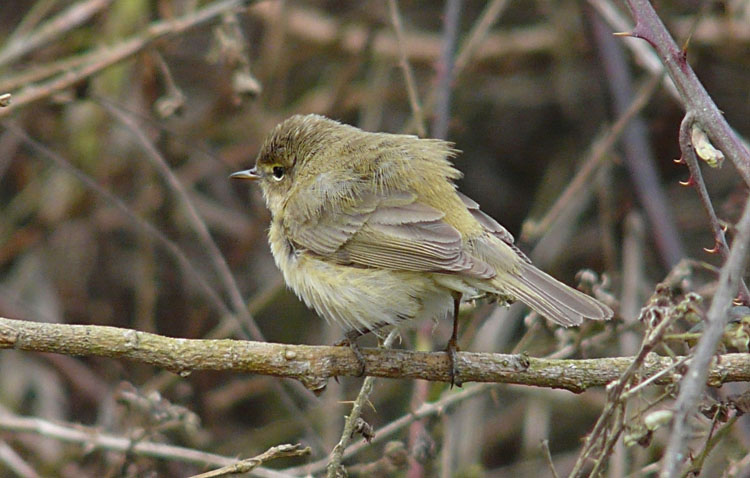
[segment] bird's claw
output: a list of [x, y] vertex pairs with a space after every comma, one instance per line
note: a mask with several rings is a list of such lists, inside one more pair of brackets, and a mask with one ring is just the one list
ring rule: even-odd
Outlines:
[[347, 337], [334, 344], [334, 346], [348, 346], [354, 355], [359, 365], [359, 370], [356, 376], [361, 377], [365, 375], [366, 367], [366, 362], [363, 355], [361, 350], [355, 339]]
[[450, 379], [451, 389], [454, 385], [461, 388], [462, 382], [459, 377], [460, 373], [458, 365], [458, 361], [457, 352], [460, 350], [455, 340], [451, 339], [448, 343], [445, 350], [448, 356], [450, 364]]

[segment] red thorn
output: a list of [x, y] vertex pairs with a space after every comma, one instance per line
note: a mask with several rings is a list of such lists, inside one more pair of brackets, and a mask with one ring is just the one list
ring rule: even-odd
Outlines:
[[724, 223], [720, 225], [720, 227], [722, 230], [722, 232], [726, 233], [728, 229], [728, 225], [725, 223]]
[[681, 158], [673, 159], [673, 162], [676, 164], [686, 164], [686, 162], [683, 156], [679, 157]]
[[634, 36], [633, 32], [615, 32], [614, 31], [613, 36], [622, 37], [634, 37]]
[[679, 184], [682, 186], [692, 186], [696, 183], [695, 182], [693, 178], [692, 175], [685, 181], [679, 181]]
[[719, 252], [719, 244], [717, 243], [715, 243], [714, 247], [710, 249], [704, 247], [703, 249], [706, 253], [711, 254], [715, 254]]

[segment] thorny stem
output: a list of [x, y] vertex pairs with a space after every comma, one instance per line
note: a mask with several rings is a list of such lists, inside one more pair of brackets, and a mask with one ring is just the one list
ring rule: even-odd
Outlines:
[[[685, 450], [688, 431], [688, 420], [706, 386], [707, 371], [728, 320], [732, 300], [740, 286], [741, 276], [746, 267], [748, 242], [750, 242], [750, 201], [748, 201], [737, 228], [738, 232], [727, 260], [721, 271], [719, 285], [708, 313], [707, 321], [708, 325], [696, 348], [694, 358], [684, 379], [675, 406], [675, 414], [670, 438], [662, 463], [660, 478], [675, 478], [685, 460]], [[693, 121], [698, 121], [713, 142], [732, 162], [746, 183], [750, 186], [750, 152], [731, 129], [719, 110], [687, 62], [686, 52], [679, 48], [656, 13], [648, 0], [627, 0], [636, 24], [630, 35], [647, 41], [657, 52], [681, 96], [686, 112], [695, 115]]]
[[[695, 121], [695, 113], [689, 110], [685, 115], [680, 126], [679, 141], [682, 156], [681, 160], [687, 165], [690, 173], [690, 177], [685, 185], [693, 185], [697, 192], [701, 202], [708, 216], [713, 233], [715, 243], [713, 251], [718, 250], [724, 260], [728, 259], [729, 252], [729, 248], [725, 237], [724, 230], [716, 215], [706, 187], [691, 139], [691, 129]], [[750, 294], [743, 278], [740, 281], [740, 294], [741, 298], [744, 303], [750, 303]]]
[[648, 0], [627, 0], [628, 4], [636, 24], [629, 35], [646, 40], [656, 50], [679, 93], [686, 111], [695, 113], [695, 120], [699, 122], [717, 148], [721, 150], [732, 162], [742, 177], [746, 184], [750, 185], [750, 152], [727, 123], [721, 112], [707, 92], [688, 63], [686, 52], [680, 49], [665, 27]]
[[687, 373], [681, 384], [681, 389], [674, 407], [675, 413], [672, 430], [668, 446], [663, 459], [660, 478], [675, 478], [679, 473], [680, 464], [685, 461], [686, 436], [689, 432], [688, 419], [695, 409], [697, 403], [705, 389], [708, 369], [724, 330], [731, 317], [729, 313], [733, 299], [738, 289], [741, 277], [747, 265], [748, 247], [750, 243], [750, 199], [748, 199], [742, 216], [737, 226], [737, 234], [733, 242], [728, 259], [722, 268], [717, 289], [707, 316], [707, 326], [699, 341]]
[[[737, 233], [728, 257], [721, 271], [719, 285], [708, 313], [707, 321], [708, 325], [697, 346], [686, 376], [683, 380], [676, 403], [672, 430], [660, 471], [660, 478], [676, 478], [686, 457], [685, 450], [689, 428], [687, 422], [706, 386], [707, 371], [728, 320], [732, 300], [741, 286], [741, 277], [746, 268], [748, 243], [750, 239], [750, 202], [749, 200], [737, 227]], [[732, 130], [688, 63], [685, 51], [679, 48], [656, 13], [648, 0], [627, 0], [636, 25], [629, 35], [646, 40], [656, 51], [673, 81], [689, 116], [683, 123], [686, 128], [691, 121], [697, 121], [713, 142], [732, 162], [746, 184], [750, 185], [750, 152]]]

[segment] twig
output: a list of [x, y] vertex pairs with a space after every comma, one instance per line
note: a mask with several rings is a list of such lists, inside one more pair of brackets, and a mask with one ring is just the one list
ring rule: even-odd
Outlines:
[[0, 68], [8, 64], [58, 37], [68, 31], [74, 29], [111, 4], [113, 0], [86, 0], [74, 4], [64, 10], [54, 17], [43, 24], [33, 32], [19, 36], [14, 36], [0, 52]]
[[457, 75], [467, 67], [469, 62], [486, 39], [491, 28], [495, 23], [508, 4], [508, 0], [492, 0], [486, 7], [467, 35], [467, 37], [457, 53], [454, 68]]
[[63, 170], [71, 174], [85, 186], [100, 196], [128, 218], [133, 225], [139, 230], [158, 241], [183, 269], [186, 275], [194, 280], [200, 290], [221, 315], [233, 315], [230, 310], [213, 287], [197, 269], [183, 252], [178, 245], [167, 237], [153, 225], [144, 219], [134, 214], [131, 210], [122, 200], [103, 188], [87, 175], [81, 171], [59, 154], [32, 138], [23, 130], [15, 124], [6, 120], [0, 123], [6, 129], [26, 142], [36, 152], [45, 159], [50, 161]]
[[196, 210], [185, 188], [167, 164], [166, 161], [132, 116], [115, 107], [108, 102], [102, 102], [103, 107], [131, 131], [146, 152], [147, 157], [175, 196], [182, 207], [184, 214], [199, 240], [203, 249], [210, 259], [214, 269], [231, 301], [233, 316], [239, 318], [239, 326], [249, 338], [260, 341], [264, 340], [263, 335], [257, 324], [246, 308], [241, 292], [224, 258], [212, 237], [205, 223]]
[[550, 450], [549, 445], [549, 441], [545, 439], [542, 441], [541, 445], [544, 456], [548, 464], [551, 473], [554, 478], [560, 478], [555, 467], [553, 459]]
[[[446, 394], [440, 399], [434, 402], [422, 404], [415, 412], [407, 414], [393, 421], [374, 432], [374, 438], [369, 441], [363, 438], [353, 445], [349, 446], [344, 453], [343, 459], [347, 459], [368, 447], [384, 441], [404, 428], [420, 419], [445, 413], [452, 407], [457, 404], [487, 392], [493, 389], [494, 384], [483, 383], [468, 385], [458, 392]], [[306, 465], [285, 469], [284, 471], [293, 474], [315, 474], [325, 469], [329, 459], [326, 458]]]
[[[682, 156], [679, 161], [687, 165], [690, 173], [689, 179], [685, 182], [681, 182], [682, 185], [693, 186], [696, 190], [702, 205], [708, 216], [714, 238], [714, 245], [712, 249], [703, 249], [711, 253], [719, 252], [724, 260], [728, 260], [729, 248], [725, 236], [724, 229], [716, 215], [706, 187], [691, 138], [691, 132], [695, 119], [695, 115], [693, 111], [686, 113], [680, 126], [679, 141]], [[740, 279], [740, 295], [746, 303], [750, 303], [750, 294], [743, 279]]]
[[308, 446], [304, 448], [299, 445], [282, 444], [270, 448], [263, 453], [255, 457], [242, 460], [231, 465], [228, 465], [218, 469], [192, 476], [191, 478], [215, 478], [232, 474], [249, 473], [264, 463], [278, 458], [293, 457], [309, 455], [311, 450]]
[[[464, 437], [456, 425], [455, 415], [442, 415], [440, 418], [441, 427], [445, 430], [440, 448], [438, 452], [440, 472], [439, 478], [453, 478], [456, 474], [456, 456], [457, 442]], [[408, 471], [415, 471], [406, 477], [408, 478], [424, 478], [426, 474], [425, 467], [420, 463], [419, 468], [413, 468]], [[426, 461], [425, 459], [430, 457], [429, 450], [429, 446], [422, 445], [422, 448], [427, 448], [427, 452], [421, 452], [422, 458], [420, 461]], [[432, 439], [426, 433], [420, 437], [422, 442]]]
[[750, 198], [746, 203], [743, 214], [737, 225], [737, 234], [734, 238], [728, 259], [721, 270], [718, 286], [707, 315], [706, 328], [696, 347], [693, 359], [680, 387], [680, 392], [674, 407], [675, 411], [673, 426], [667, 448], [662, 463], [660, 478], [674, 478], [679, 475], [679, 469], [685, 461], [685, 448], [689, 431], [688, 420], [706, 387], [705, 381], [710, 369], [711, 363], [726, 326], [731, 318], [729, 313], [733, 299], [737, 293], [741, 277], [746, 269], [750, 242]]
[[[37, 478], [41, 477], [18, 453], [3, 440], [0, 440], [0, 463], [17, 475], [26, 478]], [[0, 415], [0, 420], [2, 420], [2, 415]]]
[[[282, 10], [276, 8], [274, 2], [259, 2], [248, 11], [248, 16], [270, 24], [284, 21], [288, 27], [288, 34], [303, 43], [315, 45], [319, 47], [335, 47], [343, 53], [358, 55], [371, 43], [374, 56], [383, 59], [399, 59], [399, 46], [390, 27], [373, 32], [364, 26], [341, 21], [332, 15], [328, 15], [292, 4]], [[485, 36], [478, 30], [476, 47], [464, 60], [484, 61], [493, 60], [508, 56], [520, 56], [554, 50], [560, 41], [559, 36], [549, 25], [541, 23], [520, 28], [488, 32], [484, 29]], [[436, 62], [441, 55], [442, 36], [423, 31], [411, 31], [405, 33], [406, 56], [414, 63], [430, 64]], [[499, 12], [495, 7], [490, 13]]]
[[0, 109], [0, 119], [19, 108], [28, 104], [45, 98], [59, 91], [75, 85], [82, 80], [94, 75], [134, 55], [148, 47], [160, 39], [178, 34], [211, 20], [229, 10], [234, 10], [254, 0], [223, 0], [212, 3], [205, 7], [182, 17], [170, 20], [154, 22], [142, 33], [125, 40], [113, 46], [101, 48], [91, 61], [67, 73], [62, 74], [43, 83], [29, 86], [14, 94], [15, 101], [11, 107]]
[[580, 195], [584, 188], [591, 184], [593, 175], [597, 169], [607, 158], [607, 154], [619, 140], [626, 126], [634, 116], [638, 114], [648, 103], [657, 90], [661, 80], [661, 74], [652, 77], [640, 90], [628, 108], [591, 146], [581, 167], [562, 193], [541, 219], [537, 221], [526, 221], [521, 237], [521, 241], [531, 241], [543, 235], [571, 201]]
[[[409, 460], [406, 478], [422, 478], [424, 475], [424, 463], [420, 456], [427, 431], [426, 428], [425, 420], [415, 420], [409, 425], [407, 445], [416, 459]], [[416, 410], [429, 399], [430, 382], [418, 380], [412, 383], [412, 388], [411, 395], [408, 406], [410, 410]], [[414, 348], [417, 350], [431, 350], [433, 347], [432, 332], [433, 325], [428, 322], [424, 322], [417, 328]], [[443, 443], [444, 448], [446, 446], [445, 441], [450, 441], [447, 436]], [[455, 430], [445, 431], [447, 435]]]
[[0, 90], [14, 90], [45, 79], [77, 68], [88, 63], [93, 59], [102, 54], [98, 51], [94, 51], [69, 56], [61, 59], [57, 59], [44, 63], [36, 63], [27, 67], [27, 69], [15, 72], [9, 72], [0, 78]]
[[[340, 440], [336, 445], [331, 453], [330, 460], [327, 466], [327, 478], [337, 478], [347, 476], [342, 464], [343, 456], [346, 449], [353, 437], [355, 432], [355, 425], [359, 420], [361, 415], [362, 409], [368, 401], [373, 388], [374, 380], [374, 376], [368, 376], [364, 381], [357, 398], [354, 402], [349, 416], [347, 416]], [[393, 329], [383, 342], [382, 349], [389, 349], [398, 336], [398, 329]]]
[[[90, 448], [132, 453], [138, 455], [210, 466], [229, 466], [238, 462], [236, 458], [200, 451], [193, 449], [161, 443], [142, 440], [134, 443], [130, 438], [102, 432], [100, 429], [72, 423], [51, 422], [40, 418], [19, 416], [0, 410], [0, 429], [11, 431], [38, 434], [42, 436], [70, 443], [78, 443]], [[289, 474], [274, 472], [270, 470], [256, 468], [252, 475], [270, 478], [290, 478]]]
[[636, 394], [641, 392], [644, 388], [654, 383], [662, 376], [685, 365], [692, 357], [687, 356], [681, 358], [666, 368], [644, 380], [622, 393], [621, 398], [622, 400], [626, 400]]
[[[600, 466], [604, 462], [601, 458], [609, 452], [614, 445], [622, 430], [622, 424], [624, 408], [623, 394], [636, 375], [642, 380], [647, 379], [653, 374], [644, 372], [644, 368], [649, 368], [648, 362], [655, 358], [652, 352], [661, 341], [664, 333], [672, 324], [674, 317], [667, 315], [645, 335], [637, 355], [618, 378], [607, 386], [608, 398], [606, 406], [597, 421], [593, 429], [587, 437], [585, 444], [569, 476], [576, 477], [583, 476], [583, 468], [591, 456], [598, 451], [600, 458], [595, 466]], [[678, 357], [676, 361], [682, 360], [684, 357]], [[614, 429], [607, 433], [611, 426]], [[591, 476], [596, 476], [592, 471]]]
[[717, 413], [712, 422], [710, 431], [706, 439], [706, 442], [701, 452], [693, 459], [690, 467], [683, 473], [681, 478], [695, 477], [700, 476], [705, 461], [717, 444], [729, 434], [739, 417], [736, 415], [732, 417], [717, 431], [715, 430], [718, 422], [717, 418], [719, 411]]
[[747, 185], [750, 185], [750, 151], [731, 128], [687, 61], [686, 52], [679, 48], [656, 13], [648, 0], [628, 0], [627, 2], [636, 23], [631, 32], [623, 34], [646, 40], [656, 51], [673, 81], [679, 93], [686, 112], [694, 112], [695, 117], [714, 144], [734, 165]]
[[186, 100], [186, 96], [178, 86], [167, 64], [162, 55], [158, 52], [154, 52], [158, 68], [163, 78], [165, 93], [156, 100], [153, 107], [159, 118], [164, 119], [180, 113], [184, 108]]
[[[620, 145], [624, 153], [625, 164], [641, 206], [646, 212], [652, 233], [663, 263], [667, 269], [672, 268], [684, 255], [684, 249], [673, 216], [669, 201], [664, 191], [655, 165], [653, 152], [647, 140], [646, 124], [638, 114], [625, 127]], [[592, 13], [589, 16], [592, 24], [593, 35], [599, 48], [600, 60], [608, 83], [616, 114], [620, 115], [627, 110], [632, 101], [632, 88], [631, 75], [620, 44], [612, 35], [598, 16]]]
[[419, 99], [415, 82], [410, 64], [406, 55], [406, 50], [401, 16], [398, 7], [397, 0], [389, 0], [389, 8], [391, 20], [395, 32], [399, 47], [399, 64], [403, 72], [413, 116], [418, 136], [423, 137], [426, 135], [426, 130], [423, 113]]

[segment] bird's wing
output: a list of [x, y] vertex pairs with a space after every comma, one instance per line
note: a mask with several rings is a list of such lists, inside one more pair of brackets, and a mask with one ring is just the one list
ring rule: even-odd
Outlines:
[[360, 196], [354, 204], [349, 204], [333, 212], [325, 211], [315, 217], [293, 227], [287, 226], [289, 236], [296, 246], [336, 262], [361, 267], [384, 268], [396, 270], [460, 273], [480, 278], [489, 278], [495, 275], [494, 269], [484, 262], [468, 254], [465, 250], [461, 235], [456, 229], [444, 221], [444, 213], [418, 201], [416, 195], [408, 193], [382, 195], [367, 193]]
[[515, 245], [515, 240], [513, 236], [509, 231], [490, 216], [481, 211], [479, 204], [464, 194], [457, 192], [461, 200], [475, 219], [483, 226], [484, 230], [492, 234], [504, 242], [526, 262], [531, 264], [530, 260], [522, 250]]

